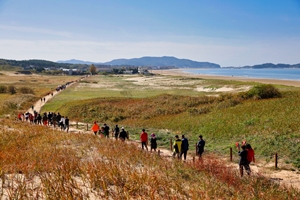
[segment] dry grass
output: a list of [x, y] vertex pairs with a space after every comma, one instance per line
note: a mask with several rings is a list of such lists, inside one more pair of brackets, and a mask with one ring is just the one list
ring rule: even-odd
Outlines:
[[1, 120], [0, 165], [0, 194], [1, 198], [16, 199], [269, 199], [295, 199], [299, 196], [299, 192], [282, 187], [260, 176], [246, 177], [242, 179], [238, 176], [235, 169], [225, 167], [225, 163], [211, 155], [200, 161], [183, 163], [176, 160], [172, 160], [142, 151], [133, 143], [125, 143], [98, 137], [91, 134], [70, 134], [45, 127], [7, 120]]
[[6, 114], [15, 114], [19, 111], [25, 112], [29, 107], [42, 97], [51, 91], [52, 91], [59, 85], [64, 84], [69, 81], [74, 81], [80, 78], [79, 77], [73, 76], [56, 76], [34, 75], [36, 74], [30, 75], [21, 75], [16, 73], [12, 71], [12, 72], [1, 71], [0, 80], [0, 86], [7, 86], [5, 87], [14, 86], [16, 89], [17, 93], [12, 95], [8, 93], [0, 93], [0, 116]]

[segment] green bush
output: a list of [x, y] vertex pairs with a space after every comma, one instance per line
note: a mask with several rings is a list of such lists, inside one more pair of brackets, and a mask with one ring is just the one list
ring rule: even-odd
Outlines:
[[277, 88], [270, 84], [260, 84], [262, 85], [257, 85], [250, 89], [246, 94], [247, 98], [264, 99], [272, 98], [281, 97], [281, 94]]

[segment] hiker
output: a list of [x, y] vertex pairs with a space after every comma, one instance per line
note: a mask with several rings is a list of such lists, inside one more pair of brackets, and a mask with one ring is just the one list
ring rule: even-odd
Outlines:
[[59, 128], [60, 124], [59, 123], [61, 119], [61, 116], [59, 112], [58, 113], [56, 117], [56, 120]]
[[57, 122], [57, 117], [56, 113], [53, 113], [52, 119], [52, 123], [55, 129]]
[[61, 130], [64, 130], [65, 128], [65, 120], [64, 116], [61, 116], [61, 118], [59, 124]]
[[22, 120], [22, 113], [18, 113], [18, 118], [21, 122]]
[[34, 121], [34, 116], [30, 113], [29, 112], [29, 116], [28, 119], [29, 117], [29, 121], [32, 125]]
[[151, 152], [152, 152], [152, 148], [156, 153], [157, 145], [157, 139], [154, 133], [151, 134], [150, 143], [150, 148], [151, 146], [150, 151]]
[[65, 122], [65, 127], [67, 134], [69, 130], [69, 120], [67, 116], [66, 115]]
[[37, 115], [38, 115], [37, 111], [34, 110], [34, 124], [37, 124]]
[[25, 115], [25, 120], [28, 121], [29, 117], [29, 112], [26, 112]]
[[246, 149], [246, 146], [244, 145], [241, 146], [242, 150], [241, 152], [240, 149], [239, 149], [238, 153], [240, 157], [239, 163], [239, 167], [241, 178], [243, 175], [244, 167], [246, 171], [249, 176], [251, 171], [250, 170], [249, 163], [247, 159], [247, 155], [248, 153]]
[[250, 165], [251, 162], [255, 162], [254, 151], [251, 146], [250, 144], [246, 144], [247, 155], [247, 159]]
[[105, 122], [104, 127], [103, 133], [106, 138], [109, 138], [109, 129], [110, 129], [108, 125], [107, 125]]
[[125, 130], [123, 126], [121, 129], [121, 132], [119, 133], [119, 137], [121, 141], [125, 141], [126, 138], [129, 139], [128, 136], [127, 132]]
[[48, 125], [52, 125], [52, 119], [53, 115], [52, 112], [48, 112], [47, 119], [48, 117]]
[[43, 125], [46, 126], [47, 126], [48, 122], [46, 121], [48, 120], [47, 115], [45, 112], [43, 115], [42, 121], [43, 119]]
[[42, 119], [42, 117], [39, 113], [37, 116], [37, 124], [42, 124], [42, 121], [41, 123]]
[[173, 149], [174, 147], [173, 151], [173, 155], [172, 153], [173, 158], [175, 158], [175, 155], [178, 159], [180, 158], [181, 146], [182, 142], [178, 135], [176, 135], [175, 138], [175, 140], [173, 144]]
[[[120, 129], [119, 129], [118, 125], [116, 125], [113, 131], [114, 132], [114, 136], [117, 141], [118, 138], [120, 133]], [[123, 126], [122, 128], [124, 129]]]
[[145, 131], [145, 129], [142, 129], [142, 133], [140, 134], [140, 138], [142, 146], [143, 151], [144, 150], [144, 146], [148, 152], [147, 141], [148, 143], [148, 135]]
[[94, 123], [91, 129], [94, 133], [96, 136], [100, 128], [96, 121], [94, 121]]
[[201, 134], [199, 137], [199, 141], [197, 143], [197, 155], [200, 157], [202, 157], [203, 151], [204, 153], [205, 140], [203, 140], [203, 136]]
[[186, 161], [187, 153], [187, 152], [189, 149], [189, 143], [187, 138], [185, 138], [185, 135], [182, 135], [182, 139], [181, 150], [180, 157], [181, 159], [183, 154], [184, 156], [184, 161]]

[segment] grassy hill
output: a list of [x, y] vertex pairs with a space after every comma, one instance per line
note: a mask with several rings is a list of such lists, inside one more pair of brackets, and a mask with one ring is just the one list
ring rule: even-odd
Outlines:
[[[162, 77], [135, 79], [128, 77], [98, 76], [86, 81], [56, 97], [43, 110], [50, 110], [59, 111], [64, 113], [74, 120], [90, 123], [95, 120], [108, 124], [112, 127], [116, 124], [121, 124], [129, 129], [133, 138], [137, 138], [141, 128], [146, 128], [150, 132], [155, 132], [159, 138], [160, 145], [169, 146], [168, 141], [176, 134], [185, 134], [194, 145], [200, 133], [206, 138], [208, 150], [223, 154], [229, 151], [230, 147], [234, 148], [235, 142], [246, 140], [254, 147], [259, 157], [265, 161], [269, 161], [277, 151], [284, 163], [300, 167], [300, 158], [298, 154], [300, 147], [298, 141], [300, 137], [298, 116], [300, 112], [299, 89], [292, 87], [277, 86], [282, 94], [282, 98], [260, 99], [246, 99], [242, 97], [243, 92], [213, 92], [217, 90], [206, 93], [195, 90], [200, 84], [207, 88], [219, 88], [224, 86], [234, 88], [244, 88], [246, 83], [229, 81], [194, 79], [184, 79], [177, 77], [167, 77], [165, 81]], [[256, 83], [247, 83], [249, 87]]]

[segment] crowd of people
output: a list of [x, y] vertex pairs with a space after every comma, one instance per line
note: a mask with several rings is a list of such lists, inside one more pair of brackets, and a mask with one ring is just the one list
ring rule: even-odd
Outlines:
[[40, 125], [57, 127], [64, 131], [68, 132], [70, 123], [69, 118], [66, 116], [61, 115], [58, 111], [57, 115], [55, 112], [45, 112], [42, 114], [41, 114], [34, 110], [33, 113], [33, 114], [29, 112], [23, 113], [19, 113], [18, 116], [18, 120], [22, 121], [26, 121], [32, 123], [30, 124], [35, 124]]
[[[61, 129], [60, 130], [68, 132], [70, 123], [68, 116], [62, 116], [58, 111], [57, 115], [55, 112], [45, 112], [42, 114], [38, 113], [34, 109], [33, 114], [29, 112], [23, 113], [18, 113], [18, 120], [30, 122], [32, 124], [57, 127]], [[251, 172], [250, 165], [251, 162], [255, 162], [254, 151], [251, 146], [251, 145], [243, 141], [242, 144], [236, 143], [238, 150], [238, 155], [240, 156], [239, 163], [239, 167], [241, 178], [243, 175], [245, 170], [249, 176]], [[189, 142], [185, 135], [181, 135], [181, 140], [178, 135], [175, 135], [175, 139], [173, 143], [173, 150], [172, 157], [180, 159], [183, 157], [184, 161], [186, 161], [187, 155], [189, 148]], [[104, 137], [109, 138], [110, 128], [105, 122], [101, 128], [95, 120], [91, 129], [95, 135], [100, 135]], [[122, 141], [129, 140], [129, 135], [127, 131], [125, 131], [124, 127], [119, 128], [116, 124], [112, 131], [112, 135], [116, 140], [119, 139]], [[148, 140], [149, 142], [148, 134], [144, 128], [140, 135], [140, 139], [142, 150], [148, 150]], [[201, 158], [204, 151], [205, 143], [201, 134], [196, 146], [197, 150], [197, 155]], [[157, 148], [157, 140], [156, 136], [153, 132], [150, 136], [150, 152], [156, 152]]]

